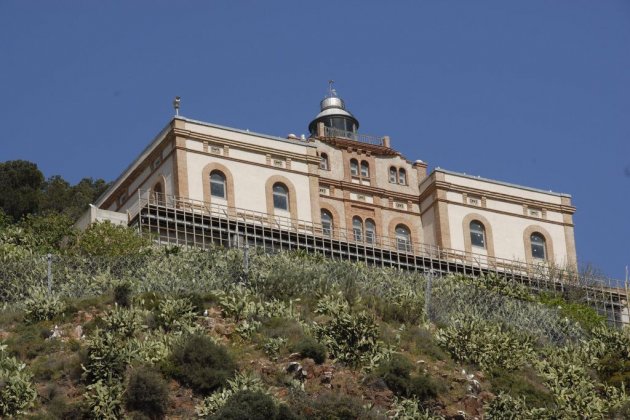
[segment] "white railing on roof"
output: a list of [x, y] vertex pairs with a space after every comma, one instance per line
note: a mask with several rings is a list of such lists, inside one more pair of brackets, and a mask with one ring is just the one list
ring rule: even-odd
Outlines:
[[324, 126], [324, 137], [331, 137], [348, 139], [364, 143], [375, 145], [384, 146], [384, 138], [376, 136], [358, 133], [342, 130], [337, 128]]

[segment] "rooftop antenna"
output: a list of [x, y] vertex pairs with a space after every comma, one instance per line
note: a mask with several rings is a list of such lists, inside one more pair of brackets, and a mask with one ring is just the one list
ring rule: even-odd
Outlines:
[[179, 116], [179, 112], [181, 99], [180, 96], [176, 96], [174, 100], [173, 101], [173, 106], [175, 110], [176, 114], [176, 116]]
[[334, 80], [332, 80], [332, 79], [328, 81], [329, 85], [329, 97], [336, 97], [337, 95], [337, 93], [335, 89], [333, 88]]

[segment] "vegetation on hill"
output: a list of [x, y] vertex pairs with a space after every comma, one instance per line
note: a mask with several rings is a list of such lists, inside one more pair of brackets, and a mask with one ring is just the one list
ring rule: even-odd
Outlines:
[[[536, 295], [519, 285], [499, 277], [471, 278], [456, 276], [428, 280], [422, 274], [330, 260], [300, 252], [269, 254], [251, 249], [246, 272], [242, 252], [234, 248], [205, 250], [156, 247], [127, 228], [101, 222], [80, 233], [72, 229], [73, 218], [96, 190], [94, 181], [86, 181], [85, 201], [70, 198], [79, 191], [58, 178], [45, 181], [27, 161], [0, 164], [0, 401], [0, 416], [32, 418], [202, 418], [329, 419], [388, 418], [411, 419], [444, 418], [630, 418], [630, 400], [625, 392], [630, 383], [630, 332], [608, 328], [594, 310], [571, 297], [553, 294]], [[44, 199], [49, 192], [71, 203], [74, 210]], [[47, 284], [48, 253], [53, 254], [51, 283]], [[15, 201], [10, 196], [21, 181], [26, 180]]]
[[[246, 272], [240, 250], [216, 248], [208, 251], [153, 247], [129, 229], [100, 224], [81, 234], [54, 223], [40, 225], [43, 235], [33, 235], [28, 226], [35, 217], [0, 227], [0, 277], [3, 307], [0, 323], [0, 416], [22, 415], [27, 418], [192, 418], [243, 418], [243, 413], [256, 413], [261, 418], [476, 418], [625, 418], [630, 407], [625, 389], [630, 383], [630, 334], [607, 328], [593, 310], [575, 303], [568, 305], [561, 296], [538, 296], [502, 278], [433, 278], [430, 314], [426, 315], [426, 278], [420, 274], [336, 261], [298, 252], [271, 255], [252, 250]], [[52, 293], [46, 290], [46, 266], [40, 252], [55, 251]]]

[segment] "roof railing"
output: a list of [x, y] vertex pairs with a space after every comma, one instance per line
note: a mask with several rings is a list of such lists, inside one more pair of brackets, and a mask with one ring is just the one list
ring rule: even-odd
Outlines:
[[384, 137], [375, 136], [343, 130], [336, 128], [332, 127], [324, 126], [324, 137], [331, 137], [347, 139], [373, 145], [384, 146]]

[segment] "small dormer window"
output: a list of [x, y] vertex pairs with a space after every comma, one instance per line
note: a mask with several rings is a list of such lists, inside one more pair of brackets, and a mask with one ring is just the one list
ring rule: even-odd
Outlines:
[[399, 184], [404, 185], [406, 185], [407, 182], [406, 177], [406, 173], [405, 169], [400, 168], [398, 175], [398, 180]]
[[320, 169], [325, 170], [329, 170], [329, 162], [328, 155], [325, 153], [321, 153], [320, 158]]
[[355, 159], [351, 159], [350, 162], [350, 168], [351, 176], [359, 176], [359, 165], [357, 160]]
[[361, 164], [361, 176], [364, 177], [369, 177], [369, 165], [366, 161], [362, 161]]

